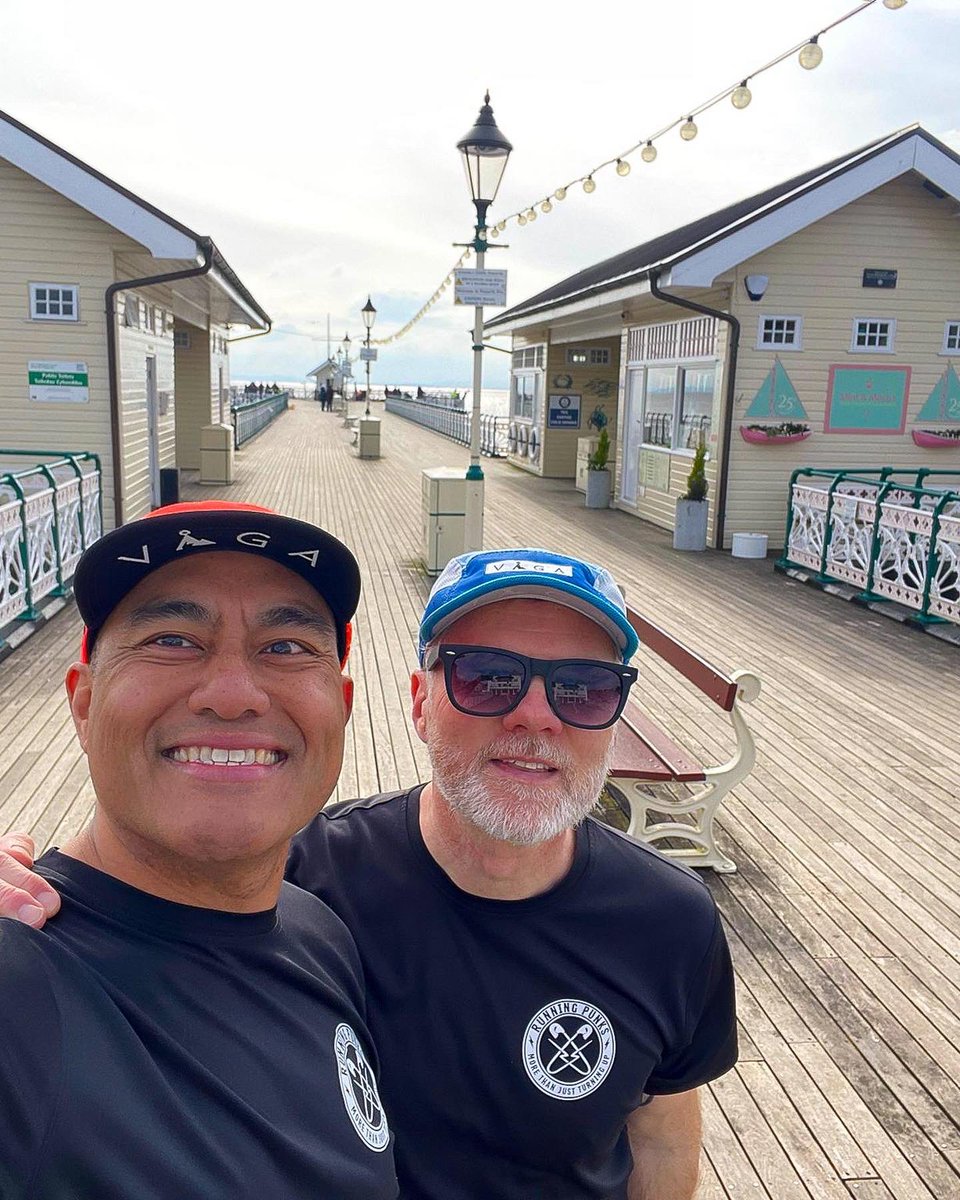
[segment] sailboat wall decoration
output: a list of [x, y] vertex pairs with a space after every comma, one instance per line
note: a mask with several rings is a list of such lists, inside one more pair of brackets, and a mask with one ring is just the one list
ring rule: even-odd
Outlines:
[[[946, 424], [954, 421], [960, 427], [960, 380], [951, 362], [946, 368], [932, 390], [917, 416], [917, 421], [927, 421]], [[960, 448], [960, 436], [952, 435], [945, 430], [935, 430], [914, 428], [911, 432], [914, 443], [926, 449], [943, 448]]]
[[786, 432], [782, 427], [807, 420], [807, 415], [799, 396], [780, 359], [776, 358], [745, 414], [746, 418], [758, 418], [771, 424], [759, 426], [740, 425], [741, 435], [745, 441], [757, 444], [781, 443], [804, 440], [810, 436], [809, 429]]

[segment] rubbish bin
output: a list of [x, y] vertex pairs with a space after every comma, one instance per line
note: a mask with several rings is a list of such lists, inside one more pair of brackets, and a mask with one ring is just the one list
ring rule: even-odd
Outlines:
[[438, 575], [452, 558], [465, 550], [467, 484], [464, 468], [425, 468], [422, 472], [422, 512], [424, 536], [424, 558], [428, 575]]
[[175, 504], [180, 502], [180, 473], [179, 468], [160, 468], [160, 506]]
[[233, 482], [234, 472], [234, 431], [232, 425], [222, 424], [214, 424], [200, 428], [200, 474], [199, 483], [204, 484], [229, 484]]
[[755, 559], [762, 559], [766, 557], [768, 544], [768, 535], [756, 533], [737, 533], [733, 535], [731, 552], [733, 557]]
[[380, 457], [380, 430], [381, 422], [380, 418], [368, 417], [360, 417], [358, 423], [358, 451], [360, 459], [375, 459]]

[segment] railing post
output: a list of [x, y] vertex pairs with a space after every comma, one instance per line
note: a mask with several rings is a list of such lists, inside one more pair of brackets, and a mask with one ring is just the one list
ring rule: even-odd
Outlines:
[[826, 570], [832, 533], [832, 524], [834, 497], [837, 488], [846, 476], [846, 472], [839, 472], [833, 478], [828, 490], [827, 505], [824, 516], [823, 543], [818, 582], [826, 582], [830, 579]]
[[27, 521], [25, 492], [16, 477], [11, 474], [4, 477], [8, 482], [20, 502], [21, 510], [21, 523], [22, 535], [19, 549], [24, 573], [24, 588], [26, 596], [26, 609], [17, 617], [21, 620], [32, 620], [36, 618], [36, 612], [33, 606], [33, 593], [29, 555], [29, 529]]
[[859, 600], [874, 602], [887, 599], [872, 592], [880, 542], [880, 530], [882, 515], [882, 504], [890, 490], [895, 486], [895, 482], [884, 476], [885, 481], [878, 486], [875, 498], [875, 514], [871, 536], [870, 555], [864, 589], [858, 596]]
[[947, 504], [953, 502], [960, 502], [960, 494], [954, 493], [945, 493], [931, 514], [931, 530], [924, 581], [921, 609], [915, 621], [921, 624], [935, 624], [944, 623], [946, 619], [937, 615], [930, 615], [928, 611], [937, 555], [936, 550], [942, 512]]
[[39, 468], [51, 487], [52, 493], [53, 517], [53, 538], [56, 566], [57, 586], [52, 593], [60, 598], [67, 594], [63, 581], [62, 562], [62, 555], [60, 539], [60, 523], [59, 500], [56, 480], [47, 464], [39, 464]]

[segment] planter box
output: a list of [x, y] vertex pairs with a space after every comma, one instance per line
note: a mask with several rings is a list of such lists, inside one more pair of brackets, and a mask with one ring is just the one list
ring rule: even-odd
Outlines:
[[609, 507], [611, 492], [611, 478], [609, 470], [588, 470], [586, 474], [586, 489], [585, 506], [589, 508], [603, 509]]
[[960, 438], [943, 436], [931, 431], [913, 429], [911, 433], [912, 439], [917, 446], [925, 448], [955, 448], [960, 449]]
[[799, 433], [787, 434], [769, 435], [760, 430], [754, 429], [741, 425], [740, 432], [742, 437], [746, 442], [754, 444], [780, 444], [805, 440], [810, 437], [811, 431], [807, 430]]
[[685, 551], [704, 551], [706, 547], [706, 538], [708, 511], [708, 501], [677, 499], [673, 540], [673, 549]]

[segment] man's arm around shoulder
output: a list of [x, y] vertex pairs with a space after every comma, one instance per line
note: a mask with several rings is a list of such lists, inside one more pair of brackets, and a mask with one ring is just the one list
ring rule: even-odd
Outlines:
[[699, 1090], [694, 1089], [670, 1095], [655, 1096], [631, 1114], [627, 1122], [627, 1129], [634, 1165], [628, 1184], [628, 1200], [692, 1200], [697, 1187], [702, 1136]]

